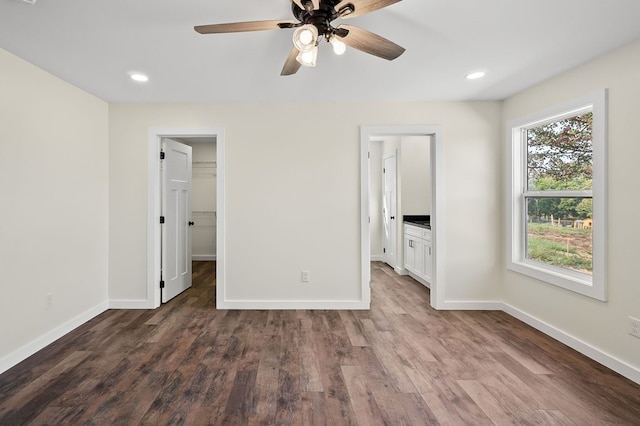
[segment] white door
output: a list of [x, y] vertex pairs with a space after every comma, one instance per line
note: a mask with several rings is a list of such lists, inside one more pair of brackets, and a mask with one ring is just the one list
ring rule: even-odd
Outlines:
[[383, 224], [384, 228], [383, 255], [383, 261], [392, 267], [396, 267], [396, 213], [396, 157], [392, 156], [384, 159], [383, 171], [384, 181], [383, 208]]
[[165, 158], [161, 161], [162, 185], [162, 214], [165, 223], [161, 225], [162, 233], [162, 279], [164, 283], [161, 300], [165, 303], [191, 286], [191, 237], [190, 227], [193, 223], [191, 219], [192, 163], [192, 147], [167, 139], [163, 139], [162, 148]]

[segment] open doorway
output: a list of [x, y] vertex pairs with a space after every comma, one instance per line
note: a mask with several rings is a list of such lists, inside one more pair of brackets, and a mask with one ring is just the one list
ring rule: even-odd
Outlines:
[[[431, 136], [386, 136], [372, 139], [369, 144], [370, 188], [370, 238], [371, 260], [384, 262], [401, 275], [405, 275], [407, 271], [404, 267], [403, 230], [402, 224], [407, 217], [428, 222], [431, 214], [431, 165], [430, 152]], [[430, 287], [429, 283], [417, 278], [424, 285]]]
[[191, 147], [192, 151], [192, 178], [190, 234], [192, 278], [192, 284], [190, 295], [202, 306], [215, 306], [216, 252], [217, 245], [216, 238], [217, 171], [216, 150], [216, 137], [182, 137], [175, 140]]
[[192, 169], [191, 218], [193, 224], [191, 228], [192, 261], [216, 261], [216, 223], [217, 185], [216, 137], [182, 137], [173, 139], [192, 148]]
[[[200, 205], [196, 205], [195, 212], [203, 212], [201, 220], [203, 228], [213, 220], [215, 232], [215, 244], [212, 240], [206, 242], [208, 252], [201, 255], [215, 261], [214, 268], [205, 268], [208, 274], [213, 273], [216, 284], [216, 301], [220, 300], [220, 292], [225, 283], [224, 276], [224, 222], [224, 128], [154, 128], [149, 130], [148, 145], [148, 163], [147, 256], [147, 304], [149, 308], [156, 308], [160, 306], [161, 298], [161, 228], [160, 220], [162, 195], [160, 177], [161, 173], [160, 162], [160, 148], [162, 139], [170, 139], [191, 145], [198, 143], [215, 145], [215, 192], [205, 201]], [[206, 172], [212, 174], [211, 168], [213, 161], [209, 159], [204, 162], [210, 167]], [[215, 248], [215, 253], [211, 253], [211, 248]]]
[[[370, 300], [370, 260], [385, 260], [385, 256], [371, 256], [371, 223], [376, 221], [370, 217], [370, 193], [372, 186], [382, 186], [371, 181], [371, 169], [370, 152], [371, 144], [388, 139], [412, 138], [428, 141], [429, 145], [429, 165], [424, 166], [430, 168], [430, 210], [433, 245], [433, 271], [431, 283], [431, 305], [436, 309], [444, 299], [444, 275], [443, 258], [445, 238], [444, 215], [444, 189], [443, 150], [442, 132], [439, 126], [381, 126], [371, 127], [361, 127], [361, 265], [363, 300]], [[402, 251], [398, 249], [397, 242], [402, 236], [402, 221], [396, 213], [393, 221], [388, 221], [393, 228], [394, 240], [396, 244], [395, 257], [392, 261], [398, 271], [397, 265], [402, 265]]]

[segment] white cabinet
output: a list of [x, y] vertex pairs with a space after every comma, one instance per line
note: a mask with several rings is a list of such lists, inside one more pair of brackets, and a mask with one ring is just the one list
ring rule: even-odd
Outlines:
[[432, 278], [433, 264], [433, 256], [431, 238], [431, 230], [421, 227], [408, 224], [404, 224], [404, 263], [405, 269], [409, 271], [416, 278], [422, 282], [423, 280], [430, 284]]
[[424, 245], [420, 239], [410, 236], [405, 233], [404, 240], [405, 269], [419, 275], [423, 275], [425, 270], [425, 266]]

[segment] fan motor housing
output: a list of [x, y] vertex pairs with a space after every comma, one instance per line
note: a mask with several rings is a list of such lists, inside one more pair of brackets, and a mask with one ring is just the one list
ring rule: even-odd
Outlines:
[[339, 16], [334, 7], [342, 0], [322, 0], [319, 4], [319, 8], [309, 11], [301, 8], [294, 2], [292, 2], [292, 10], [294, 17], [304, 24], [312, 24], [317, 28], [320, 35], [329, 36], [333, 33], [331, 23], [335, 19]]

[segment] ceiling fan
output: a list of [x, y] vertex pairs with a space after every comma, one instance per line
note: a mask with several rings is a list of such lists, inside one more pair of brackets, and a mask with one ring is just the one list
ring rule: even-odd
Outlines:
[[292, 0], [292, 12], [297, 21], [291, 20], [273, 20], [227, 23], [195, 26], [195, 31], [202, 34], [241, 32], [295, 28], [293, 38], [294, 46], [286, 60], [280, 75], [291, 75], [296, 73], [302, 65], [315, 67], [319, 42], [322, 38], [331, 43], [336, 54], [343, 54], [347, 46], [387, 60], [394, 60], [404, 52], [404, 48], [378, 35], [358, 27], [343, 25], [333, 26], [332, 21], [339, 18], [353, 18], [397, 3], [402, 0]]

